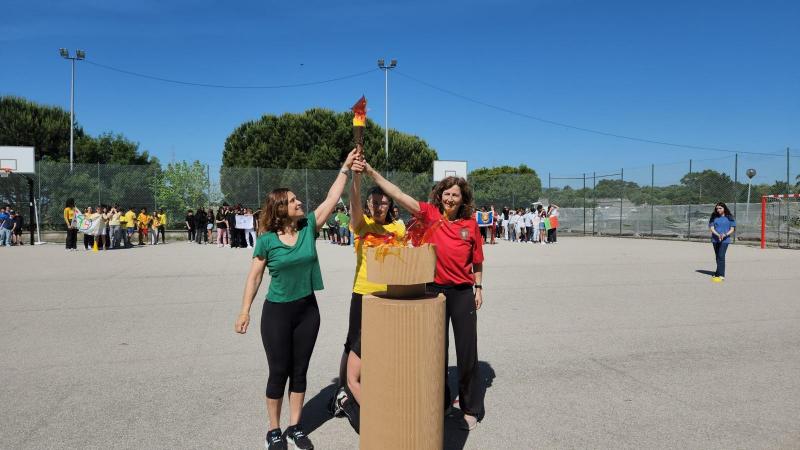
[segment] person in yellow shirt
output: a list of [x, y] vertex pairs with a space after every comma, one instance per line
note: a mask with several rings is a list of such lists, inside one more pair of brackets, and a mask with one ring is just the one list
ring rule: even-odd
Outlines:
[[151, 217], [147, 213], [147, 208], [142, 208], [137, 218], [139, 235], [139, 245], [144, 245], [148, 237], [149, 226], [151, 221]]
[[119, 244], [122, 236], [121, 230], [124, 230], [123, 216], [119, 206], [115, 204], [111, 208], [109, 212], [110, 242], [110, 248], [115, 249]]
[[[362, 299], [364, 295], [386, 290], [387, 286], [370, 282], [367, 278], [367, 253], [364, 242], [366, 238], [373, 237], [380, 239], [394, 238], [401, 239], [405, 237], [405, 225], [393, 217], [394, 201], [376, 186], [368, 192], [365, 204], [361, 204], [360, 190], [361, 184], [361, 173], [354, 173], [351, 185], [351, 219], [350, 226], [355, 237], [356, 268], [350, 305], [348, 332], [340, 365], [340, 386], [332, 403], [332, 411], [337, 415], [344, 413], [358, 432], [359, 422], [361, 352], [361, 327]], [[348, 393], [352, 393], [353, 399], [349, 398]]]
[[167, 222], [167, 216], [163, 208], [160, 208], [158, 216], [160, 224], [158, 228], [158, 233], [161, 238], [162, 244], [165, 244], [165, 230]]
[[75, 208], [75, 203], [73, 198], [68, 198], [66, 202], [63, 214], [65, 224], [67, 228], [66, 243], [65, 247], [66, 251], [73, 250], [77, 251], [77, 235], [78, 231], [75, 222], [76, 211]]
[[159, 228], [161, 224], [159, 214], [155, 211], [151, 214], [153, 215], [149, 216], [150, 222], [150, 237], [152, 245], [158, 245], [158, 234]]
[[124, 219], [126, 232], [126, 239], [125, 246], [129, 248], [132, 246], [131, 240], [136, 229], [136, 215], [132, 207], [129, 207], [127, 211], [124, 215]]

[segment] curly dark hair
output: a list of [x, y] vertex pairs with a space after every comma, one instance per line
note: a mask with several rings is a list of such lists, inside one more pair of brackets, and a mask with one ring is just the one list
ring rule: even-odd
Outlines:
[[259, 233], [270, 232], [277, 232], [285, 228], [291, 221], [288, 217], [288, 188], [277, 188], [268, 194], [261, 209], [262, 213], [259, 217]]
[[475, 211], [474, 199], [472, 191], [466, 179], [459, 177], [449, 176], [437, 183], [433, 188], [430, 195], [430, 202], [437, 207], [442, 214], [444, 214], [444, 207], [442, 201], [442, 196], [444, 191], [456, 185], [460, 188], [462, 197], [462, 202], [457, 213], [456, 218], [461, 219], [468, 219], [472, 218]]

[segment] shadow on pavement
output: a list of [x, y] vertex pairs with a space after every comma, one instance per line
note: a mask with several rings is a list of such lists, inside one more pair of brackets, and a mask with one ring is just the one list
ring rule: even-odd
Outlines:
[[[461, 428], [461, 424], [464, 422], [462, 410], [456, 408], [454, 412], [446, 416], [444, 424], [444, 450], [462, 450], [465, 446], [470, 432]], [[481, 388], [479, 394], [482, 398], [485, 398], [486, 390], [491, 387], [496, 376], [495, 371], [489, 363], [484, 361], [479, 361], [478, 366]], [[451, 392], [458, 392], [458, 371], [456, 366], [449, 366], [447, 381], [450, 388]], [[480, 425], [473, 431], [480, 432]]]
[[[338, 388], [338, 379], [333, 379], [331, 383], [320, 391], [312, 398], [305, 403], [302, 414], [302, 423], [307, 434], [311, 433], [332, 418], [329, 409], [329, 402]], [[460, 409], [454, 408], [453, 412], [445, 417], [444, 424], [444, 450], [462, 450], [465, 446], [470, 432], [460, 428], [463, 421], [463, 414]], [[484, 399], [487, 389], [491, 387], [496, 376], [495, 371], [489, 363], [484, 361], [479, 361], [478, 366], [480, 381], [480, 387], [479, 395]], [[458, 370], [456, 366], [450, 366], [448, 370], [447, 382], [451, 388], [451, 392], [458, 392]], [[480, 426], [475, 431], [480, 431]]]
[[712, 271], [699, 269], [694, 272], [710, 276], [714, 276], [715, 275], [714, 271]]

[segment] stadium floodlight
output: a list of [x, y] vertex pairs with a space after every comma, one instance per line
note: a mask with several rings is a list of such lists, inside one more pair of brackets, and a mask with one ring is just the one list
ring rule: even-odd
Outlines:
[[751, 168], [746, 170], [746, 174], [748, 178], [748, 190], [747, 201], [746, 212], [745, 223], [749, 218], [749, 209], [751, 198], [751, 185], [752, 179], [756, 174], [756, 170]]
[[75, 69], [75, 60], [84, 60], [86, 55], [84, 50], [77, 49], [74, 57], [70, 57], [68, 49], [64, 48], [60, 48], [59, 51], [60, 56], [71, 61], [71, 74], [70, 101], [70, 173], [72, 173], [73, 166], [74, 144], [74, 91]]
[[391, 59], [389, 67], [385, 65], [385, 59], [382, 58], [378, 60], [378, 67], [385, 72], [385, 122], [384, 126], [385, 130], [385, 145], [386, 167], [387, 175], [389, 170], [389, 159], [388, 120], [388, 71], [397, 67], [397, 59]]

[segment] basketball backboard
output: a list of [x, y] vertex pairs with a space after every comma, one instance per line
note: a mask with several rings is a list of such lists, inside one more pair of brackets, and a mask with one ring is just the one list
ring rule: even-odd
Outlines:
[[24, 147], [0, 146], [0, 169], [10, 169], [13, 173], [26, 174], [31, 174], [35, 173], [35, 159], [33, 147]]
[[449, 176], [453, 176], [467, 178], [467, 161], [435, 160], [433, 164], [433, 182], [437, 182]]

